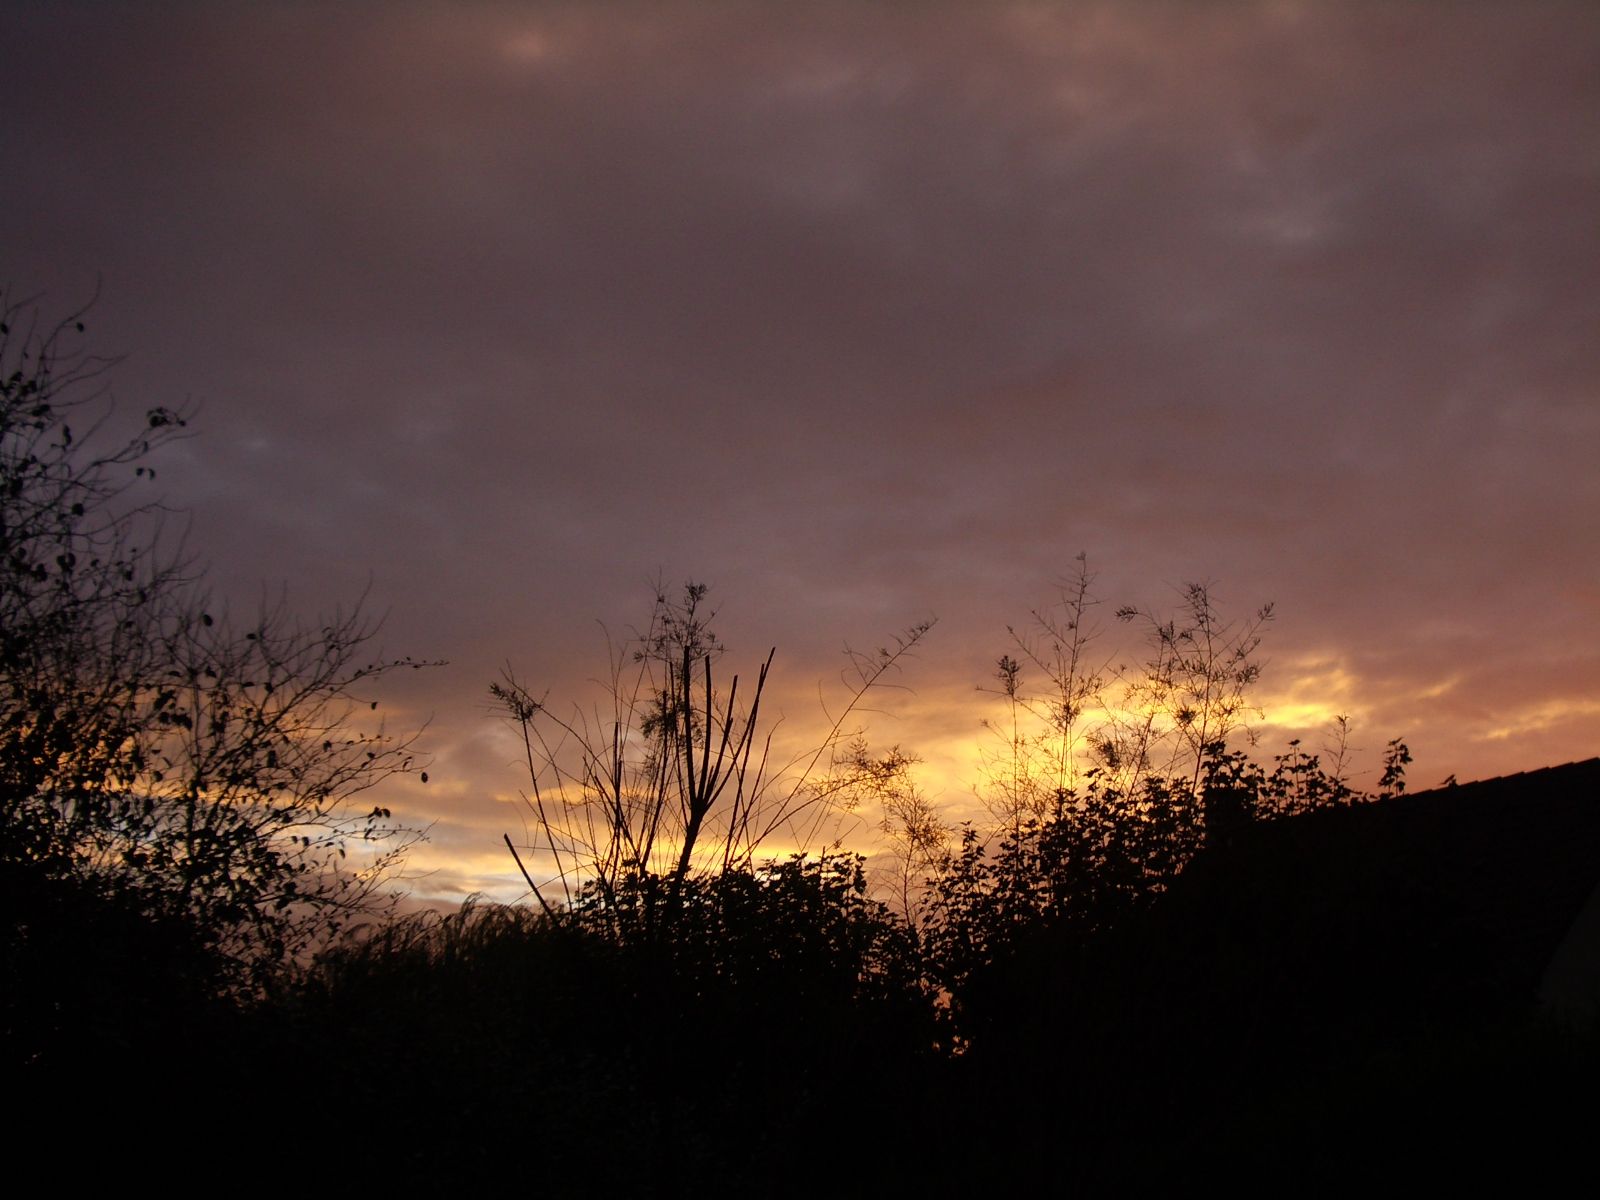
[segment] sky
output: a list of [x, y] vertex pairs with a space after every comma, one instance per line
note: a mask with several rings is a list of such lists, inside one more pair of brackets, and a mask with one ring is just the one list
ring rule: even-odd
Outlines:
[[1315, 748], [1333, 714], [1349, 714], [1366, 784], [1389, 737], [1408, 740], [1413, 788], [1593, 757], [1600, 741], [1600, 7], [1590, 3], [96, 4], [6, 4], [0, 282], [55, 313], [95, 298], [86, 322], [126, 409], [192, 404], [196, 436], [163, 452], [160, 477], [220, 598], [242, 611], [282, 589], [307, 620], [365, 593], [389, 652], [445, 661], [384, 695], [396, 728], [424, 723], [431, 781], [396, 780], [385, 801], [433, 831], [413, 860], [417, 896], [518, 893], [500, 834], [522, 832], [516, 747], [486, 691], [507, 666], [551, 698], [579, 697], [606, 665], [606, 639], [647, 618], [656, 581], [710, 583], [731, 668], [749, 674], [777, 646], [769, 710], [801, 742], [839, 691], [844, 647], [873, 649], [917, 621], [938, 622], [865, 720], [871, 739], [921, 756], [921, 787], [955, 818], [972, 811], [994, 659], [1087, 553], [1108, 653], [1138, 656], [1109, 612], [1123, 602], [1164, 613], [1198, 580], [1231, 618], [1276, 604], [1259, 656], [1262, 754], [1297, 734]]

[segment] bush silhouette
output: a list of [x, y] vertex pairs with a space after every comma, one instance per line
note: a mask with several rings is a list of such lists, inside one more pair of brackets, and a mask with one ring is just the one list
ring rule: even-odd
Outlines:
[[428, 1143], [407, 1147], [403, 1173], [415, 1177], [498, 1179], [508, 1148], [534, 1135], [542, 1180], [625, 1185], [646, 1194], [677, 1194], [696, 1181], [778, 1169], [806, 1144], [839, 1153], [842, 1121], [878, 1119], [876, 1080], [913, 1079], [933, 1061], [936, 1022], [903, 926], [866, 894], [860, 861], [852, 859], [795, 860], [691, 881], [672, 920], [651, 938], [616, 936], [615, 926], [592, 908], [565, 920], [527, 909], [473, 903], [449, 915], [426, 914], [379, 927], [322, 958], [297, 994], [296, 1036], [314, 1036], [344, 1078], [374, 1081], [361, 1103], [379, 1104], [384, 1082], [364, 1068], [380, 1060], [394, 1076], [421, 1079], [461, 1100], [431, 1123]]

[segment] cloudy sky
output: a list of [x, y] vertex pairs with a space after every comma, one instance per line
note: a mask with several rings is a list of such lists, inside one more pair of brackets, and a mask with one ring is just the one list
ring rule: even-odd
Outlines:
[[735, 665], [778, 647], [774, 708], [804, 732], [848, 645], [871, 647], [919, 619], [939, 622], [871, 730], [925, 757], [924, 787], [955, 813], [970, 805], [984, 681], [1007, 636], [1087, 552], [1105, 600], [1164, 610], [1186, 581], [1205, 580], [1231, 616], [1276, 601], [1258, 697], [1278, 739], [1345, 711], [1370, 765], [1389, 736], [1409, 739], [1414, 786], [1533, 768], [1600, 752], [1600, 7], [1590, 3], [723, 4], [7, 4], [0, 281], [60, 312], [100, 291], [89, 319], [95, 348], [124, 355], [115, 390], [127, 408], [193, 402], [200, 435], [166, 456], [161, 476], [222, 592], [242, 608], [280, 585], [309, 617], [370, 587], [388, 651], [449, 660], [389, 696], [397, 720], [431, 718], [432, 782], [398, 784], [395, 807], [436, 822], [422, 892], [503, 891], [511, 872], [498, 836], [519, 830], [513, 748], [489, 710], [486, 686], [506, 664], [553, 696], [576, 694], [605, 664], [604, 634], [646, 617], [655, 578], [709, 581]]

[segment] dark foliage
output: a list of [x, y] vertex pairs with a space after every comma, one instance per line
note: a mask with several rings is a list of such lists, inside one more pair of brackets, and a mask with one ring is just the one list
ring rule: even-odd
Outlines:
[[425, 915], [383, 927], [322, 960], [294, 1000], [294, 1035], [331, 1039], [326, 1051], [359, 1108], [380, 1107], [394, 1080], [427, 1080], [430, 1091], [453, 1098], [448, 1110], [431, 1112], [428, 1139], [407, 1145], [395, 1165], [406, 1177], [493, 1181], [524, 1167], [546, 1185], [583, 1183], [650, 1195], [724, 1190], [726, 1181], [770, 1178], [778, 1191], [796, 1161], [854, 1156], [854, 1140], [901, 1120], [898, 1089], [933, 1067], [934, 1017], [903, 927], [866, 894], [860, 863], [852, 859], [792, 860], [695, 881], [663, 924], [644, 931], [590, 905], [563, 919], [520, 908], [474, 905], [444, 917]]
[[[1279, 1180], [1350, 1187], [1392, 1171], [1412, 1180], [1463, 1180], [1487, 1170], [1520, 1172], [1532, 1154], [1570, 1163], [1581, 1151], [1584, 1104], [1574, 1086], [1596, 1063], [1596, 1026], [1556, 1025], [1537, 1013], [1541, 972], [1600, 876], [1599, 764], [1588, 763], [1527, 777], [1320, 811], [1235, 829], [1226, 843], [1205, 845], [1186, 870], [1146, 907], [1093, 929], [1036, 925], [982, 976], [989, 1020], [963, 1063], [980, 1093], [1006, 1090], [1021, 1101], [1013, 1117], [979, 1135], [1000, 1146], [1067, 1140], [1078, 1179], [1093, 1186], [1171, 1187], [1198, 1174], [1263, 1188]], [[1039, 1160], [1019, 1156], [1002, 1173], [1028, 1178]]]
[[[324, 959], [277, 1011], [269, 1041], [323, 1061], [344, 1105], [385, 1139], [387, 1114], [422, 1109], [424, 1136], [390, 1139], [368, 1179], [608, 1188], [643, 1194], [815, 1191], [819, 1177], [844, 1192], [905, 1187], [945, 1194], [1027, 1185], [1168, 1190], [1206, 1177], [1245, 1187], [1358, 1186], [1374, 1177], [1437, 1182], [1521, 1169], [1521, 1150], [1569, 1162], [1587, 1134], [1573, 1096], [1599, 1061], [1592, 1032], [1542, 1022], [1533, 1009], [1540, 969], [1595, 880], [1593, 852], [1600, 841], [1591, 765], [1530, 782], [1339, 806], [1238, 828], [1226, 843], [1201, 841], [1187, 867], [1141, 893], [1105, 888], [1098, 902], [1074, 905], [1023, 874], [1055, 850], [1002, 853], [1015, 876], [1007, 939], [977, 956], [963, 1038], [952, 1043], [906, 925], [868, 897], [854, 859], [796, 860], [694, 880], [671, 910], [647, 899], [623, 919], [597, 902], [560, 915], [483, 905], [381, 926]], [[1525, 846], [1511, 854], [1492, 850], [1509, 811], [1522, 809]]]
[[1000, 835], [998, 849], [992, 853], [970, 826], [964, 829], [959, 849], [941, 865], [921, 927], [922, 943], [931, 972], [950, 996], [962, 1038], [982, 1038], [990, 1023], [1010, 1021], [1009, 1004], [990, 1005], [985, 999], [1019, 946], [1047, 932], [1052, 936], [1087, 935], [1144, 906], [1178, 874], [1199, 845], [1201, 806], [1185, 781], [1145, 777], [1131, 796], [1092, 779], [1082, 796], [1063, 790], [1056, 795], [1056, 810], [1044, 816], [1026, 816]]

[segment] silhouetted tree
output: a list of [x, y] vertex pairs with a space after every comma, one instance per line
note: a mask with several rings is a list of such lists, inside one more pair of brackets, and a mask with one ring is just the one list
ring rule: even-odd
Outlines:
[[[0, 296], [0, 874], [11, 911], [6, 936], [18, 987], [53, 987], [39, 950], [48, 939], [97, 926], [96, 906], [174, 930], [207, 962], [217, 985], [248, 986], [371, 900], [375, 883], [405, 840], [383, 807], [356, 807], [359, 794], [394, 773], [415, 769], [407, 739], [385, 735], [364, 686], [411, 662], [371, 655], [374, 625], [357, 610], [310, 629], [297, 625], [279, 604], [240, 626], [208, 604], [197, 567], [163, 525], [164, 512], [149, 486], [158, 449], [186, 433], [185, 413], [151, 408], [133, 432], [118, 433], [118, 413], [102, 383], [113, 363], [83, 350], [81, 314], [47, 326], [31, 308]], [[352, 840], [372, 849], [358, 864], [346, 858]]]

